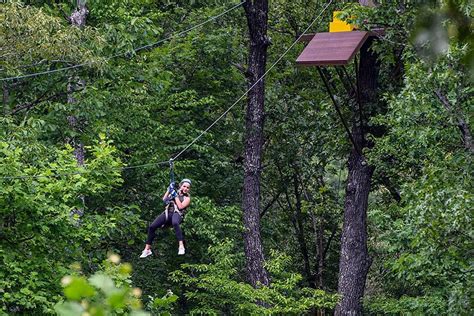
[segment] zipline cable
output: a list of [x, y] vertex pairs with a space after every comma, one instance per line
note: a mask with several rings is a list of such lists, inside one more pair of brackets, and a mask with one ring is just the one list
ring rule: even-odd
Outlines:
[[225, 111], [210, 125], [198, 136], [192, 141], [180, 152], [174, 157], [171, 159], [175, 160], [188, 149], [207, 132], [221, 119], [237, 104], [263, 79], [298, 42], [321, 16], [328, 7], [332, 2], [334, 0], [331, 0], [323, 9], [319, 14], [308, 26], [303, 32], [286, 50], [266, 71], [261, 77], [257, 79], [253, 85], [249, 88]]
[[[125, 52], [110, 56], [105, 58], [105, 60], [108, 60], [123, 56], [127, 56], [132, 52], [137, 52], [145, 49], [152, 48], [160, 44], [173, 38], [178, 37], [193, 30], [202, 26], [214, 20], [243, 5], [247, 1], [243, 1], [224, 11], [215, 16], [213, 16], [206, 20], [189, 28], [177, 33], [171, 35], [154, 43], [139, 47]], [[0, 82], [39, 76], [58, 72], [71, 69], [79, 68], [88, 65], [93, 64], [90, 62], [86, 62], [79, 64], [60, 68], [51, 70], [28, 74], [17, 76], [2, 78], [0, 78]]]
[[151, 163], [144, 164], [138, 165], [134, 165], [122, 167], [118, 167], [117, 169], [126, 170], [131, 169], [135, 169], [139, 168], [152, 166], [159, 165], [163, 165], [169, 163], [169, 161], [159, 161], [161, 162]]
[[[12, 176], [6, 176], [0, 177], [0, 179], [10, 180], [15, 179], [46, 178], [50, 178], [64, 176], [68, 176], [84, 174], [92, 171], [90, 170], [85, 170], [81, 171], [78, 171], [66, 173], [58, 173], [43, 175], [34, 175]], [[139, 168], [153, 166], [157, 166], [167, 164], [169, 164], [169, 160], [165, 161], [160, 161], [160, 162], [129, 166], [121, 167], [116, 167], [108, 168], [111, 170], [126, 170]]]
[[[172, 163], [186, 151], [195, 143], [216, 124], [239, 102], [270, 72], [296, 44], [306, 33], [321, 16], [329, 6], [333, 0], [331, 0], [323, 9], [318, 15], [306, 28], [303, 32], [285, 51], [266, 71], [261, 77], [257, 79], [255, 83], [244, 92], [228, 109], [222, 113], [219, 117], [194, 139], [182, 150], [174, 157], [167, 161], [163, 161], [155, 163], [151, 163], [140, 165], [121, 167], [115, 169], [125, 170], [157, 165], [168, 164]], [[89, 171], [84, 171], [82, 172], [77, 172], [62, 174], [43, 175], [29, 176], [22, 176], [0, 177], [0, 178], [5, 179], [20, 179], [29, 178], [52, 177], [72, 175], [85, 173]], [[243, 1], [239, 6], [244, 3]]]
[[45, 178], [61, 176], [67, 176], [83, 174], [89, 171], [75, 171], [77, 172], [64, 173], [60, 174], [40, 175], [34, 175], [14, 176], [5, 176], [0, 178], [3, 179], [8, 180], [17, 179], [21, 179], [40, 178]]

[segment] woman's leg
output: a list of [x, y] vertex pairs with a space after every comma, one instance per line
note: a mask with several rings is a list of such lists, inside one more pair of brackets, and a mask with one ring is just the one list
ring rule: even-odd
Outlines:
[[178, 254], [179, 255], [184, 255], [185, 253], [184, 242], [184, 238], [183, 233], [180, 227], [180, 223], [182, 222], [182, 217], [178, 213], [174, 213], [172, 219], [172, 224], [174, 228], [179, 245]]
[[172, 217], [172, 224], [174, 228], [176, 236], [177, 239], [181, 247], [182, 244], [183, 246], [183, 240], [184, 240], [182, 231], [180, 227], [181, 221], [182, 223], [182, 218], [180, 214], [175, 212]]
[[163, 213], [158, 216], [148, 228], [148, 234], [146, 242], [145, 249], [146, 250], [150, 249], [153, 241], [156, 235], [155, 233], [158, 228], [166, 224], [166, 217], [164, 213]]

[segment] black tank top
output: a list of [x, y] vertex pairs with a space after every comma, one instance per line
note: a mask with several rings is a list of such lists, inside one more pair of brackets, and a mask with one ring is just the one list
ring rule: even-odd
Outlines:
[[[181, 194], [179, 195], [178, 196], [178, 197], [181, 203], [183, 202], [185, 197], [189, 197], [189, 195], [188, 194], [184, 195], [185, 194]], [[183, 215], [184, 215], [187, 209], [187, 206], [186, 208], [179, 210]]]

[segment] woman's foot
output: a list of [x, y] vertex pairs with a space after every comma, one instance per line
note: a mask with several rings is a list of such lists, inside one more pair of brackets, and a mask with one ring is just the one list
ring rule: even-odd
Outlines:
[[185, 250], [184, 246], [179, 246], [178, 255], [184, 255], [185, 254]]
[[140, 258], [145, 258], [151, 255], [152, 255], [152, 251], [150, 249], [146, 249], [144, 250], [143, 250], [140, 256]]

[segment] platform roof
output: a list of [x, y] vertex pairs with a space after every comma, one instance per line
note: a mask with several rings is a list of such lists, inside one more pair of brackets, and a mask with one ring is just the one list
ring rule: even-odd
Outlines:
[[334, 32], [316, 33], [300, 55], [299, 56], [296, 61], [299, 65], [313, 66], [336, 65], [346, 65], [354, 56], [362, 46], [369, 36], [369, 32], [363, 31], [351, 31], [349, 32]]

